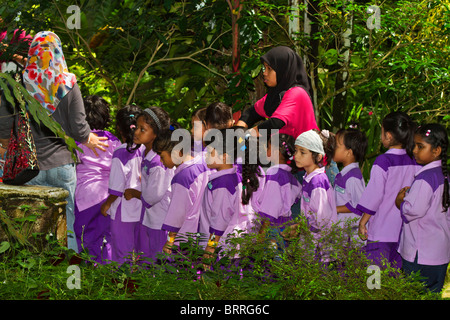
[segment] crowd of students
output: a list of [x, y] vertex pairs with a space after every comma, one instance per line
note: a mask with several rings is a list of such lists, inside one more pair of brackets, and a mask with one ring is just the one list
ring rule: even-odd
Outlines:
[[[79, 154], [77, 195], [88, 197], [96, 194], [97, 201], [86, 205], [82, 199], [75, 198], [76, 211], [77, 239], [84, 239], [84, 245], [93, 253], [103, 248], [102, 254], [94, 254], [99, 262], [111, 260], [123, 263], [133, 251], [156, 262], [158, 253], [171, 253], [173, 246], [186, 239], [189, 235], [199, 233], [206, 238], [202, 245], [207, 253], [213, 253], [218, 246], [225, 247], [230, 234], [257, 232], [268, 234], [274, 247], [287, 224], [292, 220], [292, 206], [299, 201], [302, 214], [306, 217], [310, 231], [318, 240], [323, 230], [351, 219], [355, 236], [359, 236], [369, 259], [380, 265], [383, 258], [408, 272], [420, 270], [429, 280], [430, 290], [441, 290], [450, 258], [450, 219], [447, 211], [449, 204], [448, 178], [446, 165], [448, 140], [445, 128], [438, 124], [425, 124], [417, 128], [414, 122], [403, 112], [392, 112], [383, 119], [381, 141], [387, 151], [377, 157], [373, 164], [367, 186], [360, 169], [367, 149], [367, 138], [363, 132], [355, 128], [342, 129], [335, 134], [325, 130], [307, 130], [295, 138], [282, 132], [269, 136], [263, 151], [270, 161], [270, 166], [250, 161], [252, 152], [260, 153], [261, 144], [252, 145], [250, 141], [259, 138], [241, 127], [233, 126], [231, 108], [222, 103], [214, 103], [206, 108], [196, 111], [192, 117], [193, 128], [189, 150], [177, 148], [179, 141], [173, 140], [173, 134], [179, 128], [162, 108], [154, 107], [143, 109], [134, 105], [126, 106], [117, 113], [117, 127], [121, 142], [105, 130], [106, 122], [94, 128], [99, 136], [108, 136], [111, 150], [96, 158], [89, 149]], [[341, 170], [332, 183], [326, 173], [326, 167], [332, 160], [340, 164]], [[86, 105], [88, 123], [93, 112], [106, 112], [107, 104], [92, 108], [88, 99]], [[108, 179], [108, 183], [86, 183], [84, 177], [94, 180]], [[100, 222], [82, 224], [87, 217], [96, 217]], [[110, 228], [105, 228], [106, 222], [100, 218], [110, 218]]]

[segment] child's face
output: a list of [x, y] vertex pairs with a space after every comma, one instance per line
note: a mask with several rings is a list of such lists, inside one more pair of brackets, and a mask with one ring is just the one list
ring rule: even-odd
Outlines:
[[336, 138], [336, 146], [335, 153], [333, 159], [335, 162], [339, 163], [343, 163], [351, 160], [352, 156], [352, 151], [349, 149], [347, 149], [344, 143], [344, 136], [339, 134]]
[[281, 153], [279, 149], [275, 148], [274, 147], [272, 151], [272, 146], [270, 142], [268, 142], [267, 147], [267, 159], [272, 163], [276, 164], [280, 163], [284, 163], [286, 162]]
[[144, 117], [138, 117], [137, 122], [136, 129], [134, 133], [134, 138], [133, 142], [136, 144], [140, 144], [147, 145], [153, 143], [156, 137], [156, 135], [151, 127], [144, 119]]
[[274, 87], [278, 84], [277, 83], [276, 71], [269, 66], [266, 62], [263, 63], [264, 67], [263, 72], [264, 83], [269, 87]]
[[417, 163], [421, 165], [425, 165], [430, 163], [439, 159], [442, 150], [441, 147], [434, 148], [421, 137], [423, 136], [415, 134], [414, 141], [415, 145], [413, 151], [413, 153]]
[[161, 163], [167, 168], [170, 169], [174, 167], [175, 165], [173, 161], [170, 153], [166, 151], [162, 151], [160, 154], [160, 159]]
[[219, 170], [227, 168], [231, 165], [232, 166], [233, 165], [229, 163], [227, 154], [224, 154], [220, 155], [213, 147], [207, 146], [205, 160], [208, 168], [212, 169], [216, 169]]
[[313, 158], [313, 155], [311, 151], [303, 147], [296, 145], [295, 146], [295, 152], [294, 159], [297, 167], [300, 168], [304, 168], [307, 173], [308, 173], [314, 170], [318, 166], [315, 162]]
[[223, 163], [222, 162], [217, 152], [214, 148], [208, 146], [206, 149], [206, 151], [205, 160], [208, 168], [213, 169], [217, 169], [219, 164]]
[[193, 116], [191, 120], [191, 124], [192, 128], [191, 129], [191, 133], [195, 141], [202, 141], [206, 129], [204, 124], [198, 117], [194, 116]]

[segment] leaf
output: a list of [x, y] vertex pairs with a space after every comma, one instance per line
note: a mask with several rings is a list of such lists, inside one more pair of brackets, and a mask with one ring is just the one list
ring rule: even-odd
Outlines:
[[4, 241], [0, 243], [0, 254], [6, 252], [10, 247], [10, 243], [8, 241]]

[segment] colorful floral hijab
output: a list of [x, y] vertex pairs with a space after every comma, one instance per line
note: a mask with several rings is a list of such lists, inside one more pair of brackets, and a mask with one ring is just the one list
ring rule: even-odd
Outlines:
[[73, 87], [77, 81], [75, 75], [68, 72], [67, 65], [62, 50], [61, 42], [58, 36], [52, 32], [48, 31], [43, 31], [36, 34], [31, 43], [28, 55], [28, 59], [23, 74], [23, 79], [25, 87], [30, 94], [40, 102], [42, 106], [52, 114], [56, 109], [59, 103], [64, 97]]

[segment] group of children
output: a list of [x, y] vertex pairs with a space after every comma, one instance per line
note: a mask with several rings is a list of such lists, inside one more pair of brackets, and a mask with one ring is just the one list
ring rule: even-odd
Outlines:
[[[250, 161], [253, 137], [241, 127], [233, 127], [232, 109], [222, 103], [214, 103], [192, 115], [192, 150], [177, 149], [178, 141], [173, 141], [173, 132], [179, 128], [162, 108], [154, 107], [143, 109], [135, 105], [125, 106], [117, 112], [117, 130], [121, 141], [105, 130], [109, 120], [108, 104], [100, 97], [90, 96], [85, 101], [87, 120], [96, 135], [109, 137], [107, 151], [96, 157], [92, 151], [80, 145], [84, 152], [78, 154], [75, 229], [80, 249], [87, 248], [97, 262], [114, 261], [125, 263], [132, 251], [155, 262], [158, 253], [171, 253], [176, 244], [192, 234], [204, 235], [202, 243], [207, 255], [213, 253], [218, 246], [226, 248], [226, 239], [241, 232], [258, 232], [268, 234], [275, 247], [280, 234], [286, 236], [283, 230], [292, 218], [291, 207], [300, 200], [301, 213], [306, 217], [310, 230], [317, 239], [323, 230], [351, 219], [353, 230], [363, 241], [368, 258], [380, 265], [383, 257], [408, 272], [420, 270], [427, 279], [430, 290], [441, 291], [450, 257], [450, 227], [447, 158], [448, 137], [445, 128], [438, 124], [427, 124], [416, 128], [414, 122], [403, 112], [392, 112], [383, 119], [381, 141], [387, 151], [376, 158], [371, 169], [370, 179], [366, 185], [359, 167], [367, 151], [367, 137], [357, 128], [342, 129], [335, 134], [327, 131], [309, 130], [295, 137], [282, 133], [269, 136], [264, 153], [271, 163], [269, 167]], [[326, 173], [327, 165], [333, 160], [343, 167], [332, 183]]]

